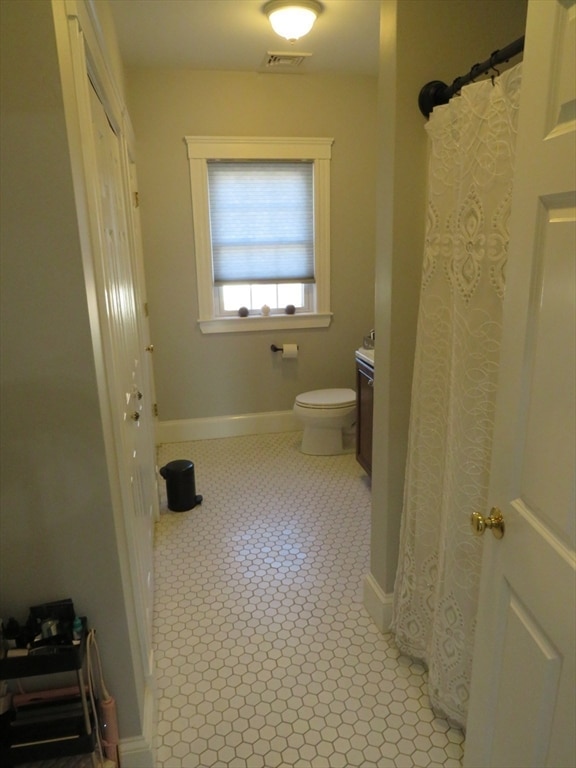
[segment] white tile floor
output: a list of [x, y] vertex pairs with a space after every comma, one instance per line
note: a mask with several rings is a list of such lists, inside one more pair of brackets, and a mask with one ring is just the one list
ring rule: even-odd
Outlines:
[[157, 768], [311, 768], [460, 766], [464, 735], [430, 711], [423, 667], [398, 653], [391, 636], [378, 633], [362, 604], [362, 580], [369, 570], [370, 492], [367, 479], [352, 455], [329, 457], [303, 456], [299, 451], [299, 432], [164, 445], [159, 448], [159, 467], [174, 459], [190, 459], [195, 463], [196, 491], [205, 498], [202, 504], [183, 514], [164, 511], [157, 526], [155, 552], [156, 579], [154, 632], [159, 704]]

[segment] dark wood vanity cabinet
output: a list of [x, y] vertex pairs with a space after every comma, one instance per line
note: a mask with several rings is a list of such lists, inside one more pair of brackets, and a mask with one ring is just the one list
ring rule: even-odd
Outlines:
[[356, 358], [356, 380], [357, 402], [356, 435], [356, 459], [369, 476], [372, 472], [372, 447], [373, 425], [373, 400], [374, 368], [362, 360]]

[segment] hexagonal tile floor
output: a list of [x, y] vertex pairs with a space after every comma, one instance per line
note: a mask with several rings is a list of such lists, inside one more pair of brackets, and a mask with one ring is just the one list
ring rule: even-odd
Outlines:
[[[159, 704], [157, 767], [162, 768], [312, 768], [460, 766], [464, 735], [430, 710], [424, 667], [399, 653], [391, 636], [379, 633], [362, 605], [362, 581], [369, 570], [370, 484], [353, 455], [326, 457], [305, 456], [299, 452], [300, 432], [166, 444], [159, 448], [159, 467], [176, 458], [193, 460], [197, 490], [204, 502], [186, 513], [169, 512], [164, 505], [156, 531], [154, 636]], [[159, 478], [163, 495], [166, 483]]]

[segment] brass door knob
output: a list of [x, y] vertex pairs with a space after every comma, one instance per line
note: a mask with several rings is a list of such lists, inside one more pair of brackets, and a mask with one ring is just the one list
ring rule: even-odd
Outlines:
[[504, 535], [505, 531], [505, 523], [501, 511], [497, 508], [493, 506], [489, 517], [485, 517], [481, 514], [476, 512], [472, 513], [471, 518], [471, 524], [474, 534], [478, 536], [483, 535], [486, 528], [491, 529], [493, 534], [497, 539], [501, 539]]
[[152, 353], [154, 350], [154, 345], [152, 344], [145, 346], [145, 351], [150, 352]]

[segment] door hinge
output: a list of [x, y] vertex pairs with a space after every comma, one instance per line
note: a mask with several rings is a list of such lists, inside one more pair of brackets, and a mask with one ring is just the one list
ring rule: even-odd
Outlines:
[[149, 315], [148, 302], [145, 302], [144, 305], [144, 313], [145, 317], [148, 317]]
[[139, 193], [138, 191], [134, 191], [134, 202], [135, 208], [138, 208], [139, 206]]
[[158, 407], [157, 403], [154, 403], [153, 406], [153, 415], [154, 417], [158, 417]]

